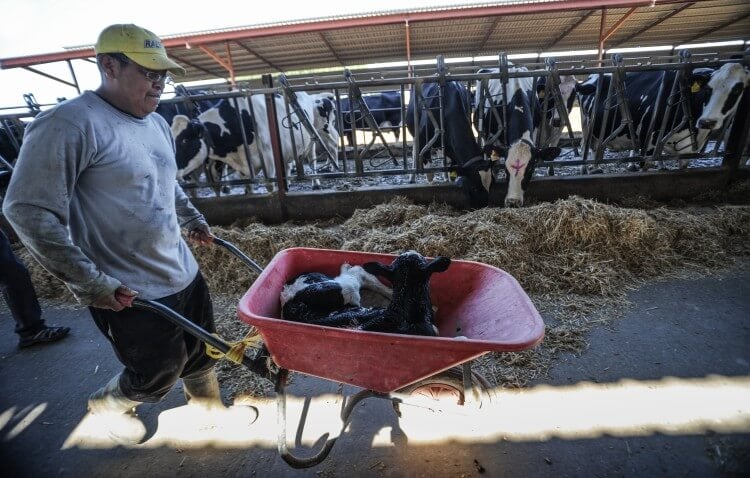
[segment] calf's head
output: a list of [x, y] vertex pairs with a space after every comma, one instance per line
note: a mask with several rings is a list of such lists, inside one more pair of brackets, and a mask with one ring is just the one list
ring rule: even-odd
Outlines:
[[416, 334], [436, 336], [438, 334], [433, 322], [434, 313], [429, 292], [429, 281], [432, 274], [447, 270], [451, 262], [449, 258], [440, 256], [430, 260], [415, 251], [407, 251], [397, 256], [389, 266], [376, 262], [364, 263], [363, 268], [369, 273], [386, 278], [393, 284], [393, 297], [389, 310], [397, 313], [409, 323], [402, 328]]

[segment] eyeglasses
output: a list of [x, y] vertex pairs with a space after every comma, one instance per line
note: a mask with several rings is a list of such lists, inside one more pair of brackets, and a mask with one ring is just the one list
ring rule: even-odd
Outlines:
[[134, 63], [125, 55], [121, 53], [114, 53], [110, 55], [123, 64], [133, 63], [145, 76], [149, 81], [156, 82], [160, 82], [164, 79], [164, 82], [168, 83], [172, 82], [172, 76], [165, 72], [160, 72], [151, 70], [144, 68], [139, 65]]

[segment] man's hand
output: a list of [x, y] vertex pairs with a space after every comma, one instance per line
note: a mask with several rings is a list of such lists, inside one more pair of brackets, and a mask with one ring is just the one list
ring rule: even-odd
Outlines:
[[213, 245], [213, 239], [214, 237], [210, 230], [209, 226], [206, 224], [200, 224], [192, 229], [187, 233], [187, 237], [193, 242], [201, 245], [208, 246]]
[[120, 311], [127, 307], [131, 307], [133, 301], [138, 294], [139, 293], [123, 285], [121, 285], [112, 293], [99, 297], [96, 301], [91, 304], [92, 307]]

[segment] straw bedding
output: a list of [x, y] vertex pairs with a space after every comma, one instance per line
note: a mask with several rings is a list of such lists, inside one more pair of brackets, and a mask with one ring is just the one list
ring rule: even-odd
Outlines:
[[[535, 349], [517, 353], [487, 354], [478, 360], [474, 367], [496, 386], [519, 387], [543, 375], [561, 352], [579, 353], [586, 348], [586, 333], [593, 326], [604, 324], [624, 313], [626, 292], [647, 280], [687, 270], [702, 274], [730, 265], [735, 257], [750, 254], [750, 206], [671, 207], [650, 203], [634, 207], [609, 205], [574, 197], [563, 200], [518, 209], [490, 208], [464, 213], [439, 204], [421, 207], [402, 197], [367, 210], [359, 210], [348, 220], [308, 224], [288, 223], [271, 227], [248, 219], [231, 227], [213, 227], [215, 234], [235, 244], [263, 267], [280, 249], [297, 246], [395, 253], [413, 249], [429, 256], [440, 255], [483, 262], [504, 269], [518, 279], [544, 318], [547, 329], [543, 344]], [[226, 340], [239, 340], [248, 328], [236, 319], [236, 302], [258, 276], [220, 247], [193, 249], [215, 298], [217, 328]], [[223, 361], [219, 365], [220, 379], [231, 396], [237, 393], [264, 394], [272, 390], [269, 384], [257, 379], [242, 367]], [[41, 297], [71, 301], [66, 289], [27, 256], [23, 248], [18, 252], [29, 266]]]

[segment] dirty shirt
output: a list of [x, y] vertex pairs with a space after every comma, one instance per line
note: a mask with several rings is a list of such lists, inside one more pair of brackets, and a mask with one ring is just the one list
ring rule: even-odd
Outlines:
[[190, 229], [206, 221], [199, 211], [194, 208], [177, 182], [173, 140], [167, 122], [155, 112], [140, 120], [119, 110], [88, 90], [80, 96], [39, 114], [27, 128], [22, 146], [3, 206], [5, 215], [31, 254], [51, 273], [65, 282], [81, 304], [88, 305], [122, 284], [139, 292], [140, 298], [155, 299], [176, 293], [188, 286], [197, 274], [198, 265], [180, 232], [180, 226]]

